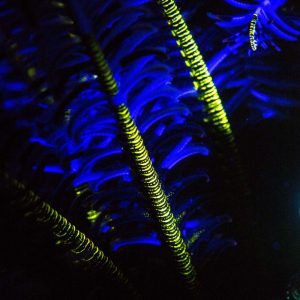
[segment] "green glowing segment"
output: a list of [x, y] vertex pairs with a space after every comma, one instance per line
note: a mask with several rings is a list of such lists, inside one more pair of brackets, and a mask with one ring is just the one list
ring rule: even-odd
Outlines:
[[179, 224], [185, 216], [186, 215], [186, 211], [183, 211], [176, 219], [176, 223]]
[[86, 215], [87, 220], [91, 222], [93, 225], [97, 220], [100, 215], [101, 215], [101, 211], [91, 210], [90, 209], [87, 213], [87, 217]]
[[32, 79], [36, 77], [36, 69], [33, 67], [31, 67], [27, 69], [27, 75]]
[[85, 193], [89, 192], [89, 185], [85, 183], [86, 184], [83, 184], [79, 186], [74, 189], [76, 194], [76, 197], [80, 197], [81, 196]]
[[199, 238], [205, 231], [204, 229], [202, 230], [200, 230], [194, 233], [191, 238], [187, 241], [187, 248], [190, 249], [190, 248]]

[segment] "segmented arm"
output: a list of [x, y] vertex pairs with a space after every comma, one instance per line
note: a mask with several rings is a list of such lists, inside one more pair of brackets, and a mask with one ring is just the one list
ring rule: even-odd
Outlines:
[[165, 15], [171, 28], [172, 33], [176, 40], [186, 64], [190, 70], [190, 74], [193, 79], [195, 89], [199, 91], [199, 100], [204, 101], [205, 103], [206, 109], [208, 116], [204, 121], [211, 123], [217, 132], [223, 135], [228, 140], [232, 140], [229, 144], [233, 143], [233, 134], [219, 95], [217, 90], [209, 73], [205, 63], [196, 43], [185, 22], [175, 2], [171, 0], [163, 0], [157, 2], [163, 9]]
[[38, 223], [42, 223], [49, 228], [57, 240], [56, 244], [61, 244], [68, 247], [74, 255], [74, 260], [79, 261], [86, 267], [91, 268], [100, 268], [108, 277], [112, 277], [118, 284], [129, 292], [134, 298], [139, 299], [139, 295], [129, 283], [128, 279], [125, 276], [109, 257], [106, 256], [103, 251], [92, 242], [85, 234], [80, 231], [71, 223], [57, 211], [46, 202], [41, 200], [39, 196], [32, 191], [27, 189], [24, 184], [12, 178], [6, 173], [1, 171], [1, 175], [9, 187], [15, 189], [19, 195], [18, 199], [13, 204], [21, 208], [25, 212], [25, 216], [32, 216]]
[[254, 14], [252, 19], [250, 23], [249, 30], [249, 34], [250, 46], [253, 52], [257, 50], [257, 42], [255, 38], [256, 25], [258, 17], [257, 14]]
[[179, 229], [176, 223], [176, 220], [171, 212], [171, 209], [166, 195], [162, 188], [161, 183], [156, 172], [153, 167], [149, 154], [144, 145], [144, 143], [134, 122], [130, 115], [128, 108], [123, 104], [118, 107], [117, 111], [118, 119], [121, 125], [122, 131], [127, 140], [128, 148], [134, 161], [136, 168], [149, 202], [152, 217], [157, 221], [165, 242], [174, 259], [177, 268], [183, 280], [189, 289], [194, 290], [196, 289], [196, 272], [191, 262], [191, 258], [187, 250]]

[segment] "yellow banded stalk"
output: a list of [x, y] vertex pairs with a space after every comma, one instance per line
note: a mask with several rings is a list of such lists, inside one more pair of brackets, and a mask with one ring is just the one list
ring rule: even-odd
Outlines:
[[259, 16], [255, 13], [252, 18], [251, 23], [250, 21], [249, 32], [249, 36], [250, 46], [253, 52], [257, 50], [257, 42], [255, 38], [256, 26], [258, 17]]
[[199, 100], [204, 101], [207, 117], [205, 121], [210, 123], [212, 125], [216, 132], [221, 133], [228, 138], [233, 147], [235, 147], [232, 131], [220, 98], [217, 90], [196, 43], [195, 42], [177, 6], [173, 0], [161, 0], [157, 2], [163, 9], [165, 15], [171, 28], [172, 33], [175, 38], [177, 43], [181, 50], [181, 52], [186, 64], [190, 69], [190, 74], [193, 79], [195, 89], [199, 91]]
[[206, 114], [204, 122], [209, 124], [214, 143], [218, 152], [217, 155], [219, 157], [227, 183], [225, 188], [231, 192], [236, 191], [240, 195], [240, 190], [245, 197], [249, 192], [245, 182], [233, 133], [221, 100], [219, 94], [196, 43], [185, 22], [174, 0], [157, 0], [158, 5], [162, 7], [165, 16], [171, 29], [171, 31], [180, 49], [180, 52], [184, 59], [185, 63], [190, 70], [190, 75], [192, 78], [195, 89], [199, 92], [198, 99], [204, 103], [204, 109]]
[[83, 39], [93, 61], [94, 68], [97, 75], [100, 80], [101, 83], [103, 83], [105, 91], [111, 96], [115, 96], [118, 92], [118, 88], [112, 72], [106, 61], [103, 53], [96, 39], [91, 35], [85, 35], [84, 34]]
[[152, 218], [159, 224], [159, 229], [165, 244], [172, 255], [176, 267], [182, 279], [185, 283], [188, 289], [196, 292], [197, 287], [196, 280], [196, 273], [191, 261], [190, 255], [186, 249], [186, 246], [183, 240], [175, 218], [171, 212], [171, 209], [167, 197], [162, 188], [161, 183], [154, 168], [141, 136], [132, 118], [126, 105], [122, 104], [118, 106], [117, 112], [118, 118], [123, 134], [126, 139], [129, 151], [135, 164], [138, 176], [142, 184], [150, 205]]
[[107, 276], [111, 278], [131, 294], [134, 298], [139, 299], [140, 297], [130, 284], [125, 276], [109, 257], [107, 257], [102, 250], [98, 247], [83, 233], [79, 231], [76, 227], [60, 214], [46, 202], [42, 201], [34, 192], [26, 189], [25, 185], [16, 180], [11, 178], [7, 173], [1, 172], [2, 177], [8, 182], [8, 186], [16, 190], [20, 197], [16, 200], [14, 204], [22, 208], [25, 212], [25, 216], [32, 216], [36, 221], [45, 225], [49, 228], [57, 241], [56, 244], [61, 244], [68, 247], [74, 256], [74, 260], [81, 262], [84, 267], [101, 269]]

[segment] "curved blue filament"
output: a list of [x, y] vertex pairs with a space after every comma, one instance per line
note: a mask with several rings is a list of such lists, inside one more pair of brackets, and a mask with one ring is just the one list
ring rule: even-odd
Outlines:
[[162, 162], [161, 167], [167, 169], [171, 169], [177, 164], [183, 160], [194, 155], [199, 155], [208, 156], [209, 154], [209, 150], [207, 147], [203, 146], [192, 146], [187, 144], [193, 139], [191, 137], [187, 137], [182, 139], [179, 143], [165, 158]]
[[[142, 91], [140, 94], [135, 97], [134, 96], [132, 100], [129, 104], [129, 107], [132, 107], [132, 114], [133, 118], [137, 118], [139, 114], [141, 114], [142, 109], [145, 105], [158, 99], [169, 99], [171, 96], [171, 101], [174, 102], [172, 103], [177, 102], [176, 99], [178, 97], [178, 93], [173, 89], [169, 87], [165, 86], [163, 89], [162, 87], [158, 90], [152, 89], [147, 93]], [[142, 102], [141, 99], [145, 99]]]
[[38, 137], [30, 137], [29, 140], [32, 143], [39, 143], [41, 145], [48, 147], [53, 147], [55, 146], [49, 143], [45, 139]]
[[232, 46], [227, 46], [225, 47], [221, 50], [213, 57], [207, 62], [207, 67], [211, 74], [212, 73], [213, 73], [216, 68], [228, 57], [230, 53], [236, 52], [238, 48], [242, 46], [244, 43], [244, 41], [240, 41], [242, 42], [237, 42]]
[[250, 93], [259, 99], [265, 102], [269, 102], [270, 103], [275, 104], [286, 107], [300, 107], [300, 104], [298, 100], [296, 99], [285, 97], [279, 97], [266, 92], [259, 91], [256, 89], [252, 88]]
[[274, 33], [280, 37], [289, 41], [296, 41], [297, 39], [297, 38], [288, 34], [284, 32], [280, 29], [274, 24], [267, 24], [264, 26], [268, 27], [273, 30]]
[[300, 35], [300, 30], [298, 30], [290, 26], [279, 17], [273, 9], [270, 9], [268, 12], [268, 13], [273, 21], [278, 24], [281, 28], [288, 32], [288, 33], [296, 35]]
[[74, 183], [74, 187], [77, 187], [85, 183], [97, 181], [96, 186], [96, 190], [98, 190], [99, 186], [108, 181], [119, 177], [124, 178], [129, 178], [130, 173], [130, 169], [128, 168], [122, 168], [124, 169], [107, 172], [96, 172], [88, 174], [84, 174], [74, 180], [73, 185]]
[[[118, 15], [119, 20], [114, 20], [116, 24], [114, 24], [109, 27], [110, 29], [109, 34], [101, 40], [101, 43], [102, 47], [105, 47], [115, 39], [123, 32], [125, 28], [130, 28], [130, 26], [134, 24], [137, 20], [144, 15], [144, 13], [140, 11], [136, 11], [132, 12], [128, 12], [128, 18], [123, 18], [122, 16]], [[99, 31], [98, 33], [98, 37], [101, 37], [101, 33]]]
[[49, 173], [64, 174], [65, 172], [65, 170], [61, 167], [57, 165], [56, 166], [54, 165], [49, 165], [45, 166], [43, 170], [45, 173]]
[[224, 1], [230, 4], [235, 7], [248, 10], [252, 10], [256, 9], [257, 6], [254, 4], [250, 4], [242, 2], [235, 0], [226, 0]]
[[102, 159], [106, 158], [110, 156], [114, 156], [120, 154], [122, 154], [122, 150], [118, 149], [112, 149], [114, 150], [109, 150], [101, 154], [95, 155], [95, 157], [91, 159], [83, 166], [82, 171], [83, 173], [87, 173], [91, 171], [92, 171], [94, 165]]
[[136, 60], [130, 64], [130, 67], [126, 74], [126, 77], [123, 79], [126, 80], [126, 84], [122, 85], [122, 92], [125, 97], [126, 97], [131, 90], [138, 82], [140, 77], [136, 77], [139, 75], [140, 76], [145, 76], [145, 74], [143, 71], [144, 67], [150, 62], [154, 59], [154, 55], [146, 55]]
[[188, 116], [190, 113], [189, 109], [181, 105], [177, 105], [177, 106], [162, 110], [156, 113], [151, 114], [149, 118], [141, 124], [140, 125], [140, 131], [141, 133], [145, 133], [152, 126], [156, 123], [164, 119], [172, 117], [176, 119], [178, 115]]
[[161, 246], [161, 241], [153, 237], [141, 237], [139, 238], [135, 238], [123, 241], [116, 241], [112, 243], [112, 251], [117, 251], [122, 247], [129, 245], [141, 245], [145, 244], [148, 245]]
[[[249, 76], [249, 80], [251, 80], [264, 85], [270, 88], [275, 90], [279, 88], [283, 90], [284, 89], [297, 90], [299, 84], [295, 81], [285, 79], [281, 80], [278, 80], [274, 78], [268, 76], [268, 77], [256, 74], [255, 76]], [[264, 67], [259, 67], [259, 69], [257, 68], [256, 67], [254, 71], [260, 70], [264, 70]], [[275, 68], [269, 67], [270, 71], [276, 72]], [[265, 65], [265, 70], [269, 69]]]
[[188, 221], [184, 222], [183, 227], [188, 230], [191, 229], [195, 230], [201, 228], [205, 228], [213, 226], [217, 226], [222, 223], [228, 221], [228, 217], [223, 217], [225, 218], [217, 218], [217, 222], [220, 224], [216, 224], [216, 219], [209, 218], [205, 219], [200, 219], [202, 220], [195, 219]]
[[239, 26], [243, 26], [249, 23], [252, 18], [253, 13], [249, 13], [249, 14], [238, 16], [232, 17], [230, 20], [226, 21], [217, 21], [216, 24], [224, 28], [230, 28]]
[[114, 59], [112, 63], [111, 64], [111, 68], [114, 69], [118, 70], [118, 65], [123, 57], [130, 54], [138, 47], [148, 38], [156, 32], [154, 30], [150, 31], [148, 30], [153, 27], [149, 26], [143, 30], [141, 30], [138, 32], [134, 33], [123, 41], [123, 43], [121, 47], [114, 57]]

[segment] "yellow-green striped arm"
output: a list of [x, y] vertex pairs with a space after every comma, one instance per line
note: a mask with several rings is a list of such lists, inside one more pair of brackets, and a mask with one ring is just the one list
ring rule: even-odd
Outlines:
[[25, 211], [25, 216], [31, 216], [38, 222], [43, 224], [49, 228], [57, 241], [56, 244], [61, 244], [67, 246], [74, 255], [74, 259], [82, 263], [83, 267], [92, 268], [98, 268], [105, 272], [107, 276], [112, 278], [116, 282], [123, 288], [127, 290], [135, 299], [140, 299], [139, 295], [129, 283], [128, 280], [111, 259], [106, 256], [102, 250], [98, 247], [83, 233], [79, 231], [76, 227], [60, 214], [46, 202], [41, 200], [35, 193], [27, 189], [25, 185], [16, 180], [11, 178], [7, 173], [1, 172], [1, 174], [11, 188], [16, 189], [20, 197], [13, 205], [17, 205]]
[[122, 128], [122, 131], [125, 137], [137, 171], [147, 197], [150, 202], [151, 214], [152, 218], [159, 224], [159, 230], [160, 230], [165, 243], [172, 255], [175, 264], [183, 280], [188, 288], [196, 293], [197, 289], [196, 277], [196, 273], [191, 261], [190, 255], [186, 249], [186, 245], [181, 236], [176, 220], [171, 212], [170, 206], [166, 195], [162, 188], [158, 175], [154, 169], [150, 158], [148, 152], [145, 147], [143, 140], [132, 118], [126, 105], [123, 104], [118, 106], [117, 115]]
[[230, 143], [234, 143], [233, 134], [228, 119], [217, 90], [196, 43], [185, 22], [175, 2], [171, 0], [159, 0], [158, 3], [163, 9], [165, 15], [171, 28], [172, 33], [176, 40], [186, 64], [190, 69], [190, 74], [193, 79], [195, 89], [199, 91], [199, 100], [204, 101], [208, 117], [204, 121], [211, 123], [216, 131], [227, 137], [230, 141]]
[[112, 72], [109, 66], [106, 61], [103, 53], [96, 39], [91, 35], [86, 35], [83, 37], [83, 41], [84, 41], [88, 51], [89, 52], [94, 64], [95, 71], [101, 82], [104, 86], [105, 91], [111, 96], [117, 95], [118, 91], [118, 87]]

